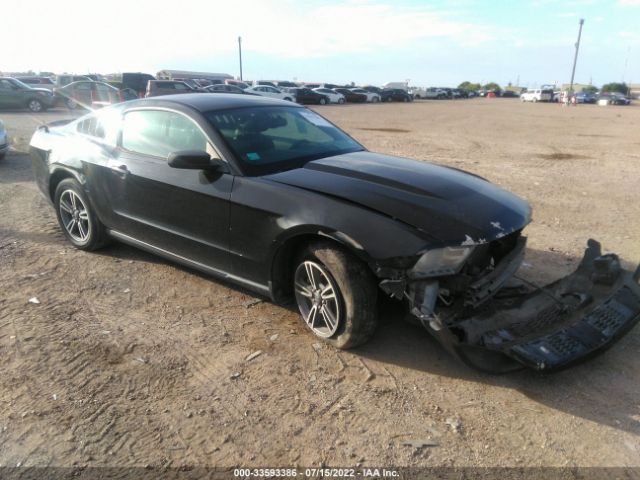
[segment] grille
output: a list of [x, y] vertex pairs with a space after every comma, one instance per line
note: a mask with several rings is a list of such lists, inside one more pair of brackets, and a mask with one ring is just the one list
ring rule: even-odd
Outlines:
[[540, 332], [555, 324], [560, 320], [563, 313], [563, 308], [556, 304], [552, 304], [542, 310], [530, 321], [516, 324], [510, 329], [514, 336], [524, 336], [536, 332]]
[[601, 331], [605, 335], [609, 336], [621, 327], [627, 321], [632, 318], [640, 307], [640, 299], [627, 287], [623, 287], [610, 299], [588, 315], [586, 321], [591, 325]]
[[578, 353], [584, 349], [584, 345], [577, 340], [567, 335], [563, 332], [559, 332], [549, 336], [545, 340], [546, 346], [550, 347], [557, 356], [562, 357], [569, 357]]

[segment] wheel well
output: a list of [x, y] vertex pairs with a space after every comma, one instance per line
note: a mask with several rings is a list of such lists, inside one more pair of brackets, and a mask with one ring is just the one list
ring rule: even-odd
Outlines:
[[62, 170], [58, 170], [53, 173], [50, 179], [49, 186], [49, 192], [50, 198], [53, 202], [55, 193], [57, 187], [60, 182], [67, 178], [74, 178], [74, 176], [69, 172]]
[[308, 245], [316, 241], [320, 241], [333, 243], [336, 247], [344, 249], [350, 253], [354, 254], [351, 248], [347, 245], [325, 235], [310, 234], [303, 234], [291, 238], [285, 241], [278, 249], [273, 258], [271, 269], [271, 273], [272, 291], [274, 299], [277, 303], [283, 303], [290, 299], [293, 293], [292, 284], [292, 279], [294, 266], [294, 262], [299, 253]]

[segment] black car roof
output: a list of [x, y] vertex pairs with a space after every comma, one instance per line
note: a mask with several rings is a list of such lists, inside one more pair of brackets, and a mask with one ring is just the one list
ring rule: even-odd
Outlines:
[[299, 105], [288, 101], [271, 98], [252, 95], [238, 94], [228, 94], [222, 95], [211, 93], [191, 93], [189, 94], [181, 94], [153, 97], [127, 102], [127, 106], [162, 106], [169, 107], [177, 105], [186, 106], [201, 112], [206, 112], [236, 108], [259, 106], [280, 106], [299, 107]]

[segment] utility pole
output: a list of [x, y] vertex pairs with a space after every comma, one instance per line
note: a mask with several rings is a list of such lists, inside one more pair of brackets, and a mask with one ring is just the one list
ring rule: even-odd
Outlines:
[[582, 30], [584, 22], [584, 19], [580, 19], [579, 24], [579, 30], [578, 37], [577, 41], [575, 45], [575, 52], [572, 71], [570, 85], [568, 98], [571, 99], [573, 92], [573, 88], [575, 72], [578, 54], [581, 37]]
[[240, 74], [240, 81], [244, 80], [243, 79], [242, 57], [242, 55], [241, 37], [239, 35], [238, 37], [239, 59], [239, 60]]

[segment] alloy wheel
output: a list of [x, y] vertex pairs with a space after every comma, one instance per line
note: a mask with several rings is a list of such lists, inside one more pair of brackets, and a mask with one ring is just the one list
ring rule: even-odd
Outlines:
[[37, 100], [31, 100], [28, 105], [28, 107], [31, 111], [36, 112], [40, 112], [42, 109], [42, 104]]
[[72, 239], [77, 242], [84, 243], [89, 239], [91, 225], [87, 209], [79, 195], [72, 190], [65, 190], [61, 195], [59, 201], [59, 210], [61, 219], [65, 229]]
[[294, 276], [294, 285], [295, 295], [299, 310], [307, 326], [319, 337], [326, 338], [333, 336], [337, 331], [341, 318], [341, 310], [337, 286], [323, 266], [313, 261], [308, 260], [301, 263], [296, 270]]

